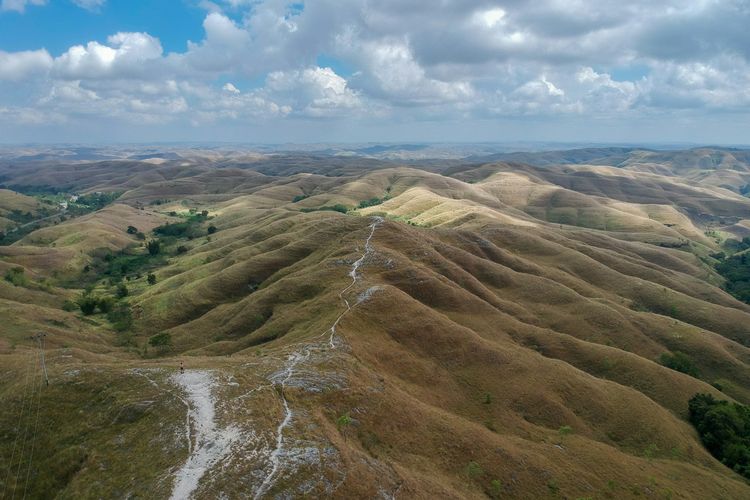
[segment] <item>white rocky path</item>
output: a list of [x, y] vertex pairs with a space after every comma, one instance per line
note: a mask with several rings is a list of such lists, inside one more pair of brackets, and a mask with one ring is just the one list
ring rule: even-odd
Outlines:
[[202, 370], [187, 370], [181, 374], [176, 374], [171, 377], [171, 382], [185, 391], [189, 405], [188, 414], [193, 425], [194, 439], [190, 454], [187, 460], [177, 471], [171, 496], [172, 500], [187, 500], [197, 488], [200, 480], [207, 471], [225, 457], [229, 452], [232, 446], [240, 437], [239, 429], [231, 426], [219, 429], [215, 421], [215, 398], [214, 393], [218, 384], [210, 371]]
[[[292, 421], [293, 412], [284, 393], [285, 386], [293, 376], [295, 367], [309, 358], [311, 346], [307, 345], [291, 353], [287, 358], [285, 368], [274, 377], [281, 386], [280, 392], [282, 404], [284, 408], [284, 417], [277, 429], [276, 446], [270, 456], [271, 468], [253, 497], [258, 500], [272, 487], [282, 466], [281, 460], [284, 447], [284, 431]], [[378, 226], [385, 220], [377, 215], [370, 226], [370, 233], [366, 239], [363, 252], [359, 259], [353, 263], [349, 275], [352, 279], [351, 283], [339, 292], [338, 296], [344, 303], [346, 308], [336, 319], [329, 329], [324, 332], [321, 336], [329, 333], [329, 344], [332, 349], [336, 347], [334, 340], [337, 326], [341, 320], [353, 308], [344, 296], [358, 281], [358, 270], [372, 252], [371, 241]]]

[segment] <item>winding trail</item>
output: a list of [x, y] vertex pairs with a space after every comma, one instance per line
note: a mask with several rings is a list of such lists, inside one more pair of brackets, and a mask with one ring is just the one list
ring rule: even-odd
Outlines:
[[339, 292], [338, 297], [344, 302], [346, 309], [338, 317], [329, 329], [320, 336], [330, 332], [329, 342], [330, 348], [335, 348], [334, 338], [336, 333], [336, 328], [343, 317], [350, 312], [352, 308], [349, 302], [344, 296], [358, 281], [358, 270], [372, 251], [371, 241], [378, 226], [384, 222], [383, 217], [375, 216], [373, 223], [369, 226], [371, 230], [369, 235], [366, 240], [363, 253], [359, 259], [353, 263], [352, 268], [348, 274], [353, 280], [348, 286]]
[[203, 370], [187, 370], [182, 374], [176, 374], [172, 376], [172, 382], [184, 390], [190, 403], [188, 413], [191, 414], [195, 432], [195, 444], [192, 449], [187, 460], [175, 474], [175, 481], [171, 496], [171, 500], [183, 500], [189, 498], [197, 488], [200, 480], [206, 472], [228, 454], [234, 442], [240, 438], [240, 431], [234, 427], [218, 428], [215, 421], [215, 403], [213, 393], [216, 382], [211, 372]]
[[[295, 367], [309, 358], [311, 349], [307, 346], [296, 351], [288, 356], [286, 368], [280, 372], [278, 377], [280, 386], [280, 395], [282, 404], [284, 408], [284, 417], [277, 428], [276, 437], [276, 446], [270, 455], [271, 469], [254, 495], [255, 500], [261, 499], [273, 485], [281, 465], [280, 457], [284, 447], [284, 431], [292, 421], [293, 412], [284, 393], [284, 389], [294, 373]], [[336, 348], [334, 340], [337, 326], [343, 317], [352, 310], [352, 306], [344, 296], [357, 282], [359, 269], [366, 259], [372, 252], [371, 241], [378, 226], [384, 222], [383, 217], [375, 216], [373, 222], [369, 227], [371, 232], [365, 241], [364, 251], [359, 259], [353, 263], [349, 275], [352, 279], [351, 283], [339, 292], [338, 297], [344, 302], [346, 309], [336, 319], [330, 328], [319, 336], [321, 337], [330, 332], [329, 344], [332, 349]]]

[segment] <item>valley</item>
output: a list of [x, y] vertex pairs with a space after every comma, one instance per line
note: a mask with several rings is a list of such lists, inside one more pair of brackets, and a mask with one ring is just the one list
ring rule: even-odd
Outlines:
[[[297, 150], [214, 148], [5, 149], [0, 156], [0, 318], [0, 398], [0, 486], [3, 498], [287, 498], [301, 496], [347, 498], [744, 498], [749, 495], [747, 454], [717, 457], [694, 427], [690, 401], [697, 393], [744, 407], [750, 403], [750, 263], [750, 153], [721, 147], [680, 150], [604, 148], [514, 153], [487, 151], [488, 147], [444, 150], [410, 147]], [[41, 379], [40, 344], [29, 337], [42, 331], [49, 386]]]

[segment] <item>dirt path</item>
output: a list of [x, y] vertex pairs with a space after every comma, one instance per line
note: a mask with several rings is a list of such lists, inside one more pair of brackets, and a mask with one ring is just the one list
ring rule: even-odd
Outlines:
[[[270, 455], [271, 469], [254, 495], [255, 500], [259, 499], [268, 492], [275, 482], [279, 471], [282, 465], [281, 461], [284, 449], [284, 431], [290, 425], [294, 414], [284, 393], [284, 389], [294, 374], [295, 368], [309, 358], [312, 346], [308, 345], [300, 348], [288, 356], [284, 370], [282, 370], [277, 378], [280, 385], [280, 392], [281, 400], [284, 410], [284, 417], [277, 428], [276, 439], [276, 446]], [[332, 349], [336, 348], [335, 341], [336, 327], [344, 316], [351, 311], [352, 307], [344, 295], [358, 282], [358, 270], [372, 252], [371, 241], [378, 226], [385, 220], [381, 217], [373, 217], [373, 223], [369, 225], [370, 233], [365, 241], [364, 250], [360, 258], [353, 263], [349, 275], [352, 279], [351, 283], [339, 292], [338, 296], [344, 303], [346, 308], [336, 319], [329, 329], [321, 335], [330, 334], [328, 342]]]
[[187, 370], [182, 374], [176, 374], [171, 377], [171, 382], [185, 391], [189, 404], [189, 420], [193, 425], [194, 439], [188, 459], [175, 474], [175, 480], [171, 496], [171, 500], [183, 500], [189, 498], [197, 488], [200, 480], [206, 472], [228, 454], [232, 446], [240, 437], [239, 430], [233, 427], [218, 428], [215, 421], [215, 404], [214, 391], [217, 385], [213, 375], [210, 371], [200, 370]]

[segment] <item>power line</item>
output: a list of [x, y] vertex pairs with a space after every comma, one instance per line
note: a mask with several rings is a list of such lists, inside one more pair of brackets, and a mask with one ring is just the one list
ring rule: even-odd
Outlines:
[[18, 442], [21, 433], [20, 431], [26, 404], [29, 386], [33, 388], [33, 378], [31, 386], [29, 383], [29, 375], [32, 369], [35, 365], [35, 356], [32, 349], [32, 353], [30, 357], [31, 362], [26, 364], [26, 367], [24, 379], [22, 402], [16, 427], [17, 431], [14, 440], [11, 457], [8, 463], [8, 469], [5, 482], [3, 486], [3, 493], [2, 497], [5, 498], [5, 494], [8, 486], [13, 468], [13, 463]]
[[[27, 424], [24, 430], [21, 444], [19, 460], [15, 475], [15, 480], [11, 499], [15, 498], [15, 493], [18, 486], [19, 479], [23, 461], [24, 452], [26, 448], [27, 438], [31, 424], [30, 420], [27, 416]], [[36, 370], [34, 370], [34, 378], [32, 378], [31, 390], [31, 394], [29, 402], [29, 418], [33, 412], [32, 408], [33, 402], [36, 391], [36, 387], [33, 381], [36, 375]], [[33, 361], [35, 356], [31, 356]], [[35, 362], [33, 366], [37, 366]]]
[[[40, 376], [38, 394], [36, 416], [32, 436], [32, 442], [26, 476], [24, 484], [23, 499], [25, 499], [33, 460], [36, 439], [39, 422], [42, 387], [42, 379]], [[40, 343], [42, 366], [44, 366], [44, 362], [43, 339]], [[49, 384], [45, 368], [42, 374], [48, 386]]]

